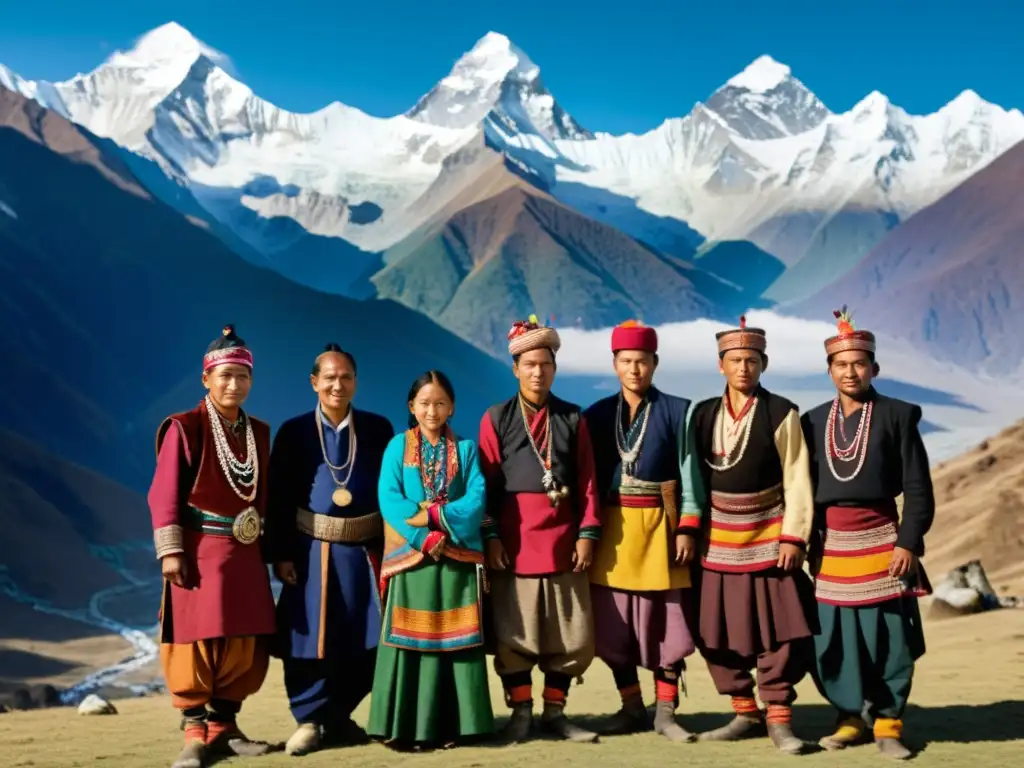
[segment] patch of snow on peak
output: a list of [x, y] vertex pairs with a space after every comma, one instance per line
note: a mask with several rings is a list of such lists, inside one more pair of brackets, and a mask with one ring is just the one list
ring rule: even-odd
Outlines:
[[728, 81], [726, 85], [756, 93], [765, 93], [775, 88], [785, 81], [791, 74], [791, 69], [786, 65], [778, 62], [768, 55], [762, 55], [756, 59], [741, 72]]
[[16, 219], [18, 218], [17, 213], [8, 205], [2, 200], [0, 200], [0, 212], [5, 214], [11, 218]]
[[188, 30], [176, 22], [169, 22], [154, 29], [141, 36], [136, 42], [133, 48], [126, 52], [117, 51], [107, 60], [107, 64], [115, 66], [125, 66], [160, 67], [179, 62], [183, 62], [189, 65], [202, 55], [219, 65], [227, 65], [229, 61], [227, 55], [209, 46], [195, 38]]
[[489, 32], [458, 60], [450, 72], [406, 114], [409, 118], [447, 128], [460, 129], [478, 125], [487, 118], [501, 125], [503, 132], [537, 135], [547, 140], [593, 138], [570, 115], [563, 110], [542, 82], [539, 67], [504, 34]]

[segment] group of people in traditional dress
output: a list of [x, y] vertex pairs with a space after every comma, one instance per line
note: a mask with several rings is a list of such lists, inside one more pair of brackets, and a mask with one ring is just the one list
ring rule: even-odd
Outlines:
[[[483, 413], [476, 442], [451, 430], [456, 390], [442, 371], [427, 371], [408, 390], [408, 427], [397, 435], [388, 419], [353, 406], [359, 375], [354, 357], [334, 343], [316, 357], [309, 375], [316, 407], [271, 429], [241, 409], [252, 384], [253, 355], [231, 325], [207, 348], [201, 378], [209, 393], [193, 410], [169, 416], [158, 428], [156, 470], [148, 498], [165, 585], [160, 613], [161, 661], [173, 705], [181, 711], [185, 742], [173, 768], [197, 768], [218, 754], [260, 755], [272, 747], [244, 736], [236, 721], [244, 701], [262, 687], [272, 655], [280, 658], [295, 731], [284, 748], [291, 756], [374, 739], [401, 750], [445, 747], [495, 734], [486, 660], [490, 654], [511, 714], [500, 735], [508, 742], [524, 741], [536, 729], [576, 742], [597, 742], [599, 735], [566, 718], [565, 707], [573, 678], [581, 679], [596, 657], [610, 668], [623, 702], [601, 733], [655, 732], [674, 742], [766, 737], [785, 754], [805, 751], [791, 724], [797, 685], [808, 673], [837, 713], [836, 730], [818, 743], [830, 750], [874, 739], [883, 755], [906, 759], [901, 720], [924, 641], [916, 598], [930, 591], [919, 557], [935, 511], [928, 461], [919, 428], [921, 408], [878, 393], [874, 334], [854, 328], [844, 307], [824, 355], [838, 394], [801, 417], [796, 405], [760, 385], [768, 364], [766, 332], [741, 324], [716, 336], [724, 394], [697, 404], [654, 387], [659, 345], [655, 329], [630, 321], [613, 329], [610, 352], [621, 390], [584, 409], [553, 394], [560, 337], [533, 317], [512, 325], [508, 348], [519, 391]], [[695, 736], [676, 718], [688, 658], [699, 650], [719, 694], [729, 697], [735, 716], [725, 726]], [[653, 718], [644, 700], [637, 668], [654, 675]], [[533, 668], [543, 674], [542, 711], [535, 721]], [[372, 701], [365, 731], [351, 717], [368, 693]], [[267, 565], [283, 586], [275, 606]]]

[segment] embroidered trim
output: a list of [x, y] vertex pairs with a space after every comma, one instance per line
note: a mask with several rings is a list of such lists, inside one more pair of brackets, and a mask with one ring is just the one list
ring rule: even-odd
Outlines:
[[711, 493], [711, 516], [707, 550], [703, 558], [704, 565], [713, 571], [732, 572], [753, 572], [774, 567], [778, 562], [784, 511], [782, 485], [778, 484], [763, 491], [747, 494], [728, 494], [716, 492]]
[[317, 540], [333, 543], [348, 543], [355, 544], [381, 537], [383, 533], [383, 516], [378, 512], [352, 518], [335, 517], [316, 513], [299, 508], [296, 515], [296, 527], [298, 531]]
[[478, 646], [483, 643], [479, 605], [475, 603], [471, 605], [439, 611], [433, 611], [395, 606], [391, 608], [387, 627], [383, 638], [385, 644], [393, 647], [423, 651], [453, 651]]
[[578, 538], [594, 540], [600, 540], [601, 536], [601, 528], [598, 526], [585, 526], [580, 528]]
[[178, 524], [173, 524], [155, 529], [154, 534], [154, 542], [157, 560], [173, 554], [184, 554], [183, 528]]

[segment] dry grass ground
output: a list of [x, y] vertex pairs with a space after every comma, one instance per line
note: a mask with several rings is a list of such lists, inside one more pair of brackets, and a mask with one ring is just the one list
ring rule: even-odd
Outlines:
[[[931, 622], [926, 626], [929, 648], [917, 671], [911, 706], [906, 716], [908, 744], [919, 751], [916, 764], [989, 768], [1022, 764], [1024, 741], [1024, 610], [1006, 610], [964, 618]], [[819, 753], [797, 758], [777, 754], [766, 740], [737, 744], [672, 745], [652, 734], [607, 738], [599, 745], [574, 745], [545, 740], [512, 747], [474, 747], [417, 755], [397, 755], [379, 745], [323, 752], [297, 760], [282, 753], [245, 761], [231, 760], [223, 765], [251, 765], [257, 768], [335, 766], [341, 763], [350, 768], [386, 768], [400, 759], [405, 765], [427, 768], [484, 768], [530, 764], [568, 768], [622, 767], [656, 768], [675, 763], [709, 767], [746, 764], [768, 767], [787, 764], [846, 766], [877, 765], [885, 761], [870, 744], [840, 753]], [[7, 767], [68, 768], [101, 764], [127, 768], [150, 768], [169, 765], [181, 743], [177, 717], [165, 696], [118, 701], [118, 716], [93, 718], [80, 716], [70, 709], [33, 711], [0, 715], [0, 752]], [[284, 742], [294, 727], [285, 703], [280, 666], [273, 666], [264, 690], [247, 704], [241, 724], [255, 738]], [[705, 730], [725, 721], [727, 701], [716, 695], [700, 658], [692, 663], [689, 698], [683, 702], [684, 722], [692, 729]], [[617, 699], [609, 672], [597, 662], [582, 687], [572, 688], [569, 707], [576, 716], [601, 716], [617, 709]], [[828, 732], [833, 716], [808, 680], [802, 683], [794, 721], [801, 736], [812, 741]], [[492, 695], [498, 715], [504, 715], [498, 686], [492, 682]], [[357, 713], [357, 720], [364, 723], [369, 706], [366, 701]]]

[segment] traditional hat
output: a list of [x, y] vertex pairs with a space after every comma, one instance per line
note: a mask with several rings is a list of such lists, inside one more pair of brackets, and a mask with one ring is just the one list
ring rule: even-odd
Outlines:
[[245, 341], [236, 335], [234, 325], [229, 324], [223, 327], [221, 336], [211, 342], [203, 359], [203, 368], [204, 372], [220, 365], [231, 364], [242, 365], [252, 369], [253, 365], [253, 357], [251, 352], [246, 346]]
[[837, 335], [826, 339], [825, 344], [826, 356], [831, 356], [838, 353], [848, 351], [862, 351], [874, 354], [876, 349], [876, 340], [874, 334], [868, 331], [861, 331], [855, 330], [852, 320], [852, 316], [845, 304], [841, 309], [834, 310], [833, 314], [837, 321]]
[[536, 315], [531, 314], [527, 321], [518, 321], [514, 323], [508, 334], [509, 346], [509, 354], [514, 357], [535, 349], [548, 348], [554, 355], [559, 349], [561, 344], [559, 335], [554, 328], [539, 325]]
[[766, 350], [766, 333], [764, 329], [747, 327], [745, 315], [741, 315], [738, 328], [716, 333], [716, 339], [720, 356], [729, 351], [740, 349], [752, 349], [763, 354]]
[[612, 332], [611, 345], [613, 353], [623, 350], [636, 350], [653, 353], [657, 352], [658, 341], [656, 329], [646, 326], [634, 320], [628, 320], [615, 327]]

